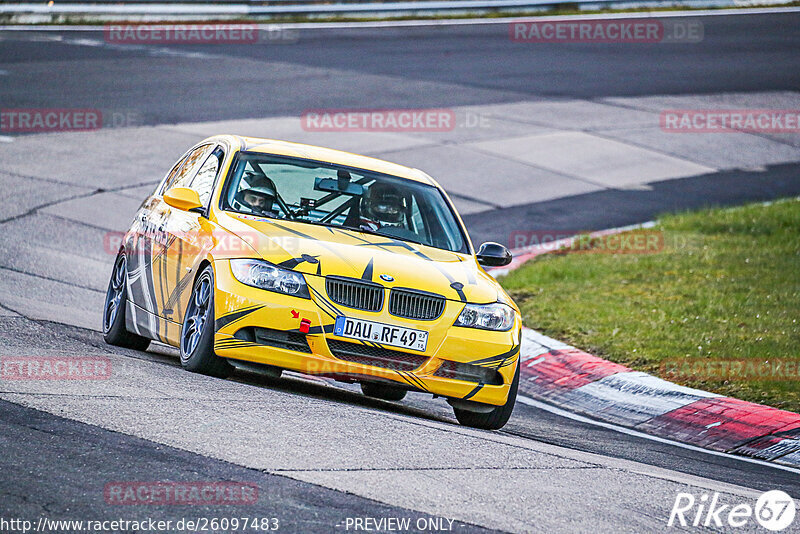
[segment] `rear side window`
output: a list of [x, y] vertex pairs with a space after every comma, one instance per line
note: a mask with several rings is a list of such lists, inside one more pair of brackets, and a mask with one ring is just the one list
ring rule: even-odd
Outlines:
[[164, 185], [160, 193], [162, 194], [172, 187], [187, 187], [195, 173], [213, 148], [215, 145], [207, 144], [196, 148], [188, 155], [179, 167], [171, 172]]
[[154, 193], [154, 194], [162, 194], [167, 188], [167, 184], [170, 184], [174, 182], [175, 176], [182, 166], [186, 160], [189, 154], [186, 154], [176, 163], [170, 171], [165, 179], [159, 185]]

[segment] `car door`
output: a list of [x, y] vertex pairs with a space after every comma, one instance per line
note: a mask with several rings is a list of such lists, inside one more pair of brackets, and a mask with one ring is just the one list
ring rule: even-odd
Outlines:
[[128, 288], [128, 311], [126, 315], [127, 327], [138, 334], [158, 338], [157, 302], [153, 274], [153, 259], [163, 247], [158, 244], [159, 238], [157, 231], [162, 224], [165, 213], [161, 195], [167, 184], [173, 183], [191, 154], [191, 150], [183, 155], [162, 180], [152, 195], [143, 201], [136, 213], [130, 232], [126, 236], [125, 245]]
[[[176, 341], [191, 291], [196, 268], [207, 250], [211, 246], [212, 226], [203, 213], [185, 211], [175, 208], [171, 208], [166, 224], [168, 248], [160, 281], [166, 299], [162, 308], [162, 315], [167, 321], [167, 337]], [[175, 186], [189, 187], [197, 191], [203, 206], [203, 211], [208, 210], [211, 197], [224, 157], [224, 152], [221, 146], [213, 146], [204, 152], [199, 164], [194, 167], [192, 174], [187, 176], [183, 182], [176, 182]]]
[[149, 238], [151, 259], [150, 268], [144, 270], [145, 283], [149, 286], [150, 292], [143, 307], [152, 316], [151, 321], [155, 326], [155, 330], [151, 331], [152, 337], [165, 341], [166, 327], [164, 319], [169, 317], [165, 310], [169, 311], [169, 292], [167, 288], [169, 250], [173, 239], [168, 231], [169, 220], [174, 209], [164, 202], [163, 193], [172, 187], [187, 186], [210, 151], [214, 149], [214, 144], [204, 144], [190, 150], [176, 171], [171, 173], [156, 192], [152, 205], [148, 211], [140, 216], [142, 226], [146, 229], [146, 234]]

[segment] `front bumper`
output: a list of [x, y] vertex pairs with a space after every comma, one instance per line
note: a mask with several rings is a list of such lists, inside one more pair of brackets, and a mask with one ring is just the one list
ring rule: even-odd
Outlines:
[[[390, 315], [385, 306], [381, 311], [372, 313], [339, 306], [330, 302], [325, 291], [323, 277], [305, 276], [312, 296], [308, 299], [289, 296], [244, 285], [234, 278], [227, 260], [214, 263], [216, 285], [215, 302], [215, 352], [221, 357], [269, 365], [313, 375], [329, 376], [337, 379], [357, 381], [385, 381], [441, 396], [500, 406], [506, 402], [519, 356], [521, 319], [518, 314], [511, 329], [505, 333], [452, 326], [463, 307], [462, 302], [448, 301], [441, 317], [434, 321], [410, 320]], [[341, 348], [354, 343], [361, 352], [365, 352], [365, 345], [356, 340], [337, 336], [332, 332], [337, 312], [332, 308], [338, 308], [345, 316], [428, 331], [427, 351], [421, 352], [385, 347], [394, 356], [407, 362], [370, 365], [349, 360], [364, 360], [359, 358], [337, 359], [331, 345]], [[478, 370], [478, 372], [496, 379], [483, 382], [452, 378], [452, 369]], [[275, 338], [287, 339], [286, 343], [270, 341], [252, 332], [267, 332], [276, 334]], [[303, 320], [311, 323], [307, 335], [299, 331]]]

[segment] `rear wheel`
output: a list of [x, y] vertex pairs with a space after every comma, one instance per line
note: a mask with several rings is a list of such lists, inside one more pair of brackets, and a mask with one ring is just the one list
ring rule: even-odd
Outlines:
[[405, 388], [393, 386], [386, 384], [371, 382], [361, 382], [361, 388], [364, 395], [370, 397], [390, 401], [400, 401], [406, 396], [407, 392]]
[[108, 344], [139, 350], [144, 350], [150, 345], [150, 339], [128, 331], [126, 327], [127, 282], [126, 256], [124, 252], [120, 252], [116, 259], [106, 294], [103, 318], [103, 329], [104, 339]]
[[214, 278], [211, 266], [207, 266], [196, 280], [190, 300], [186, 310], [180, 338], [180, 360], [183, 367], [190, 371], [215, 377], [226, 378], [232, 373], [233, 367], [223, 358], [218, 357], [213, 349], [214, 335]]
[[502, 428], [508, 421], [513, 411], [517, 395], [520, 371], [518, 362], [517, 367], [509, 392], [508, 398], [505, 404], [494, 408], [490, 411], [483, 413], [456, 408], [454, 408], [455, 415], [460, 424], [471, 427], [490, 430], [496, 430]]

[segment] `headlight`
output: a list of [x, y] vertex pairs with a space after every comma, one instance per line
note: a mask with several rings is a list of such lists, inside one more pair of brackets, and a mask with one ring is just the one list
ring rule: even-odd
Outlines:
[[277, 267], [264, 261], [252, 259], [232, 259], [230, 263], [234, 277], [243, 284], [267, 290], [304, 298], [310, 298], [308, 288], [302, 274]]
[[453, 326], [458, 326], [499, 331], [507, 331], [512, 327], [514, 320], [514, 310], [510, 307], [501, 303], [494, 303], [485, 305], [467, 304], [462, 311]]

